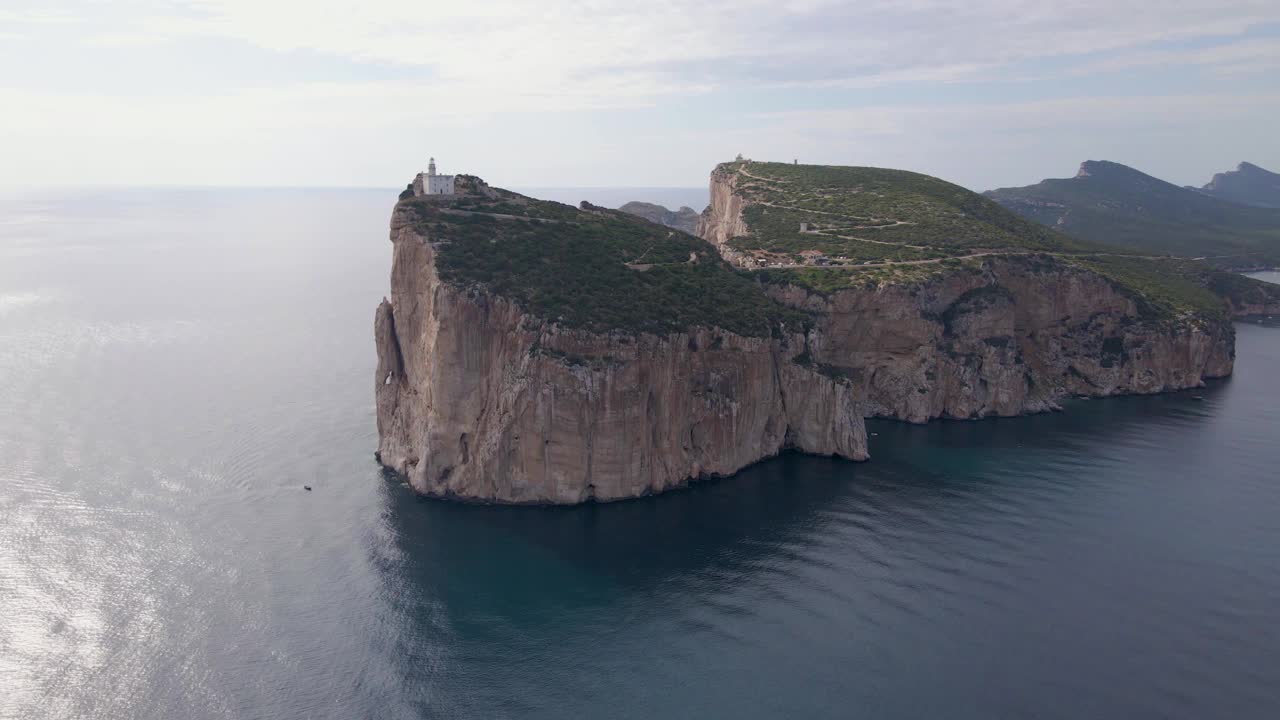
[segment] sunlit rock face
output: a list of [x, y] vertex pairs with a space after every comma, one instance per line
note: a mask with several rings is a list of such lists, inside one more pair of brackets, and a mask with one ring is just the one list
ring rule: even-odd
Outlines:
[[378, 362], [376, 384], [379, 457], [383, 464], [405, 475], [414, 489], [423, 494], [485, 502], [566, 504], [637, 497], [684, 485], [694, 478], [729, 474], [786, 448], [859, 460], [867, 458], [863, 416], [850, 383], [802, 361], [807, 344], [821, 342], [813, 333], [763, 338], [745, 337], [711, 327], [667, 335], [592, 332], [566, 328], [522, 311], [515, 303], [491, 293], [444, 283], [437, 272], [437, 248], [397, 210], [392, 221], [393, 260], [390, 295], [374, 314]]

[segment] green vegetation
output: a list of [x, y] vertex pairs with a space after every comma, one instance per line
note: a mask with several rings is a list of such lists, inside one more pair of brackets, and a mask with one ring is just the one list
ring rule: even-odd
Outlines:
[[1248, 305], [1280, 305], [1280, 285], [1265, 282], [1234, 272], [1219, 269], [1201, 261], [1191, 260], [1168, 259], [1156, 262], [1158, 269], [1166, 275], [1171, 275], [1205, 290], [1232, 306], [1241, 307]]
[[983, 258], [948, 258], [939, 262], [872, 266], [767, 268], [755, 272], [754, 276], [768, 284], [790, 284], [799, 286], [824, 295], [847, 289], [858, 288], [870, 289], [888, 285], [908, 285], [921, 284], [937, 277], [956, 272], [982, 273]]
[[750, 234], [730, 241], [735, 250], [755, 256], [766, 266], [753, 271], [733, 269], [707, 242], [622, 212], [584, 205], [581, 209], [481, 187], [454, 197], [402, 198], [397, 209], [436, 248], [439, 277], [456, 286], [476, 287], [513, 300], [534, 315], [568, 326], [596, 331], [670, 333], [704, 325], [758, 338], [807, 325], [810, 316], [772, 300], [764, 291], [769, 284], [793, 284], [824, 295], [846, 289], [923, 284], [954, 273], [983, 273], [996, 257], [1024, 273], [1055, 272], [1072, 265], [1101, 274], [1137, 302], [1143, 317], [1156, 322], [1225, 321], [1230, 307], [1280, 303], [1280, 290], [1192, 259], [1130, 255], [1071, 238], [1017, 216], [992, 201], [935, 178], [903, 171], [751, 162], [720, 165], [715, 172], [724, 180], [736, 175], [737, 192], [748, 201], [743, 214]]
[[1094, 271], [1108, 278], [1122, 291], [1133, 297], [1138, 304], [1140, 314], [1149, 319], [1160, 321], [1173, 320], [1189, 314], [1197, 314], [1216, 321], [1227, 321], [1229, 317], [1227, 308], [1223, 301], [1187, 270], [1188, 266], [1176, 261], [1154, 260], [1137, 257], [1109, 256], [1071, 257], [1068, 261]]
[[[1029, 273], [1058, 268], [1067, 263], [1102, 274], [1137, 301], [1144, 316], [1160, 322], [1193, 314], [1217, 321], [1226, 317], [1225, 298], [1237, 305], [1275, 303], [1260, 283], [1195, 261], [1142, 255], [1167, 256], [1172, 245], [1198, 257], [1211, 245], [1241, 253], [1220, 260], [1225, 264], [1270, 264], [1267, 242], [1280, 248], [1280, 210], [1241, 207], [1179, 188], [1111, 163], [1086, 163], [1079, 178], [990, 193], [998, 202], [929, 176], [904, 171], [869, 168], [734, 162], [716, 168], [721, 180], [735, 178], [736, 192], [749, 202], [742, 213], [750, 234], [729, 241], [736, 251], [777, 253], [762, 260], [772, 264], [780, 256], [797, 259], [804, 250], [823, 252], [835, 264], [764, 268], [756, 273], [763, 282], [793, 284], [821, 293], [896, 284], [919, 284], [953, 272], [982, 272], [982, 265], [995, 255], [1023, 263]], [[1072, 238], [1038, 223], [1062, 227], [1106, 225], [1109, 232]], [[1100, 242], [1114, 242], [1134, 254], [1128, 255]], [[1001, 203], [1026, 214], [1026, 219], [1007, 210]], [[1223, 225], [1237, 233], [1224, 240]]]
[[1207, 268], [1198, 263], [1188, 263], [1191, 267], [1185, 272], [1186, 276], [1194, 278], [1216, 295], [1227, 300], [1237, 307], [1248, 305], [1280, 305], [1280, 285], [1265, 282], [1236, 273]]
[[[800, 222], [812, 222], [812, 216], [795, 210], [749, 205], [744, 211], [744, 219], [752, 230], [750, 235], [732, 239], [729, 245], [738, 250], [748, 251], [757, 249], [793, 255], [805, 250], [816, 250], [832, 257], [842, 257], [851, 262], [895, 260], [916, 260], [945, 257], [954, 253], [948, 250], [916, 248], [901, 244], [889, 245], [875, 241], [883, 238], [883, 231], [867, 231], [839, 228], [829, 224], [820, 226], [820, 231], [804, 233], [799, 231]], [[861, 233], [870, 239], [861, 239], [854, 233]]]
[[[852, 262], [917, 260], [965, 255], [981, 249], [1052, 251], [1097, 249], [1019, 217], [992, 201], [957, 185], [922, 174], [879, 168], [797, 165], [778, 163], [735, 162], [719, 166], [716, 172], [725, 178], [736, 175], [736, 192], [749, 202], [743, 214], [750, 234], [732, 241], [733, 248], [791, 254], [813, 249], [833, 257], [841, 256]], [[808, 232], [801, 232], [801, 223], [808, 224]]]
[[808, 317], [770, 299], [752, 278], [729, 267], [706, 241], [617, 211], [591, 207], [579, 209], [498, 190], [493, 198], [478, 194], [401, 201], [399, 210], [436, 246], [440, 278], [454, 285], [477, 286], [513, 300], [533, 314], [570, 326], [605, 331], [668, 333], [699, 326], [715, 326], [741, 335], [768, 336], [782, 324], [799, 329]]
[[1203, 258], [1221, 267], [1250, 267], [1280, 264], [1280, 209], [1242, 206], [1168, 183], [1125, 166], [1108, 162], [1084, 162], [1079, 175], [1069, 179], [1051, 179], [1032, 186], [994, 190], [986, 194], [1014, 212], [1077, 237], [1134, 252]]

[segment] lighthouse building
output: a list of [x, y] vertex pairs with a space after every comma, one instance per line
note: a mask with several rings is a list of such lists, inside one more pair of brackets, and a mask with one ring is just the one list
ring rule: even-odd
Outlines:
[[453, 195], [455, 191], [455, 175], [437, 175], [435, 160], [433, 156], [429, 162], [427, 173], [419, 173], [416, 177], [413, 184], [413, 191], [415, 196], [432, 195]]

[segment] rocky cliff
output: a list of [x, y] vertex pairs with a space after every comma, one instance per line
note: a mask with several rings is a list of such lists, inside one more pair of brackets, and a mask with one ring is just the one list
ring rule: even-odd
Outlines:
[[782, 301], [812, 310], [819, 319], [811, 354], [815, 362], [851, 380], [868, 413], [917, 423], [936, 418], [969, 418], [1016, 415], [1054, 409], [1062, 397], [1152, 393], [1201, 386], [1205, 378], [1230, 375], [1233, 363], [1233, 332], [1229, 323], [1193, 320], [1171, 321], [1145, 319], [1139, 302], [1098, 273], [1042, 258], [998, 257], [953, 272], [941, 273], [919, 282], [853, 288], [823, 294], [794, 285], [775, 285], [773, 291]]
[[[694, 325], [676, 332], [656, 333], [567, 326], [562, 317], [539, 311], [531, 293], [503, 291], [455, 268], [471, 220], [489, 233], [476, 240], [484, 245], [509, 243], [514, 254], [523, 236], [507, 227], [518, 212], [546, 211], [529, 224], [563, 235], [591, 226], [582, 214], [599, 213], [612, 224], [623, 220], [599, 209], [535, 206], [508, 192], [478, 210], [475, 193], [452, 200], [404, 198], [393, 211], [391, 294], [376, 310], [375, 333], [378, 357], [376, 384], [379, 457], [383, 464], [406, 475], [414, 490], [427, 495], [503, 503], [571, 503], [636, 497], [676, 487], [700, 476], [727, 475], [786, 448], [853, 459], [867, 458], [862, 412], [848, 381], [796, 360], [813, 334], [780, 326], [754, 337], [713, 325]], [[647, 283], [663, 268], [631, 266], [616, 265]], [[610, 226], [619, 234], [637, 229], [632, 220]]]
[[[1234, 329], [1214, 309], [1216, 298], [1201, 298], [1206, 310], [1159, 306], [1136, 289], [1071, 257], [1013, 249], [964, 253], [954, 258], [900, 263], [874, 261], [849, 267], [790, 267], [758, 274], [770, 282], [770, 291], [780, 302], [812, 312], [817, 328], [807, 358], [832, 374], [850, 379], [869, 414], [919, 423], [930, 419], [1014, 415], [1053, 409], [1064, 396], [1158, 392], [1200, 386], [1205, 378], [1230, 375], [1234, 356]], [[752, 194], [738, 187], [754, 171], [720, 167], [711, 179], [711, 204], [700, 220], [699, 233], [733, 262], [751, 266], [743, 241], [754, 233], [743, 212], [752, 204]], [[799, 203], [794, 180], [787, 180], [792, 212]], [[833, 211], [825, 209], [811, 215], [819, 223]], [[833, 288], [816, 281], [838, 279]]]
[[641, 217], [651, 222], [674, 228], [691, 234], [695, 233], [700, 216], [698, 212], [686, 206], [681, 207], [677, 210], [673, 211], [661, 205], [636, 201], [632, 201], [621, 206], [619, 210]]
[[1192, 387], [1232, 371], [1233, 333], [1224, 305], [1205, 286], [1225, 282], [1235, 303], [1267, 303], [1274, 297], [1228, 274], [1139, 258], [1092, 254], [964, 189], [919, 174], [872, 169], [734, 164], [717, 168], [697, 239], [616, 211], [535, 201], [459, 175], [457, 196], [403, 197], [393, 210], [391, 292], [376, 311], [378, 457], [422, 494], [487, 502], [563, 504], [624, 499], [659, 492], [700, 477], [726, 475], [787, 448], [860, 460], [867, 457], [864, 416], [911, 420], [1014, 415], [1053, 409], [1064, 396], [1155, 392]]
[[713, 172], [710, 184], [710, 200], [708, 206], [700, 216], [695, 229], [697, 235], [711, 243], [725, 260], [736, 265], [744, 264], [745, 255], [731, 247], [729, 241], [734, 238], [745, 236], [750, 232], [743, 217], [743, 210], [748, 202], [736, 192], [738, 182], [743, 176], [738, 173], [725, 171], [722, 167]]

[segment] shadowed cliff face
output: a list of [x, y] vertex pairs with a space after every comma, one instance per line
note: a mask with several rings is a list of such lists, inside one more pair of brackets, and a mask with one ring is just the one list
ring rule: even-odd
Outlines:
[[726, 475], [787, 448], [854, 459], [867, 458], [863, 415], [849, 383], [796, 360], [815, 339], [799, 332], [771, 338], [746, 337], [710, 327], [662, 336], [643, 333], [602, 334], [563, 327], [525, 312], [514, 303], [475, 286], [465, 287], [443, 282], [437, 272], [438, 248], [408, 220], [402, 203], [393, 214], [391, 236], [394, 248], [390, 298], [379, 306], [374, 321], [379, 360], [376, 381], [380, 461], [407, 476], [415, 490], [427, 495], [506, 503], [568, 503], [636, 497], [676, 487], [701, 476]]
[[822, 343], [814, 348], [815, 359], [851, 377], [870, 414], [920, 423], [936, 417], [967, 418], [1016, 415], [1056, 408], [1058, 400], [1069, 395], [1103, 396], [1131, 393], [1150, 393], [1200, 386], [1204, 378], [1230, 375], [1233, 361], [1233, 335], [1230, 325], [1185, 323], [1174, 326], [1142, 322], [1135, 304], [1096, 274], [1069, 267], [1030, 269], [1025, 262], [993, 259], [980, 273], [962, 272], [946, 275], [918, 286], [903, 285], [847, 290], [824, 296], [791, 285], [775, 289], [778, 299], [816, 311]]

